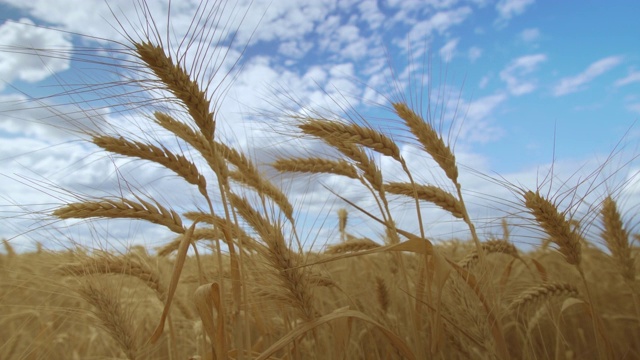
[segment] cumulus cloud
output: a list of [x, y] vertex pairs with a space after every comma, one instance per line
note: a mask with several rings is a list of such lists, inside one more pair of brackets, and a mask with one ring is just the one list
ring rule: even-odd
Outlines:
[[514, 60], [504, 69], [500, 73], [500, 78], [506, 83], [508, 91], [513, 95], [519, 96], [534, 91], [536, 87], [536, 82], [526, 77], [538, 68], [539, 64], [548, 60], [545, 54], [536, 54], [521, 57]]
[[612, 56], [597, 61], [593, 63], [585, 70], [580, 74], [570, 77], [566, 77], [560, 80], [553, 90], [553, 94], [556, 96], [561, 96], [580, 91], [584, 89], [586, 84], [592, 81], [599, 76], [611, 70], [622, 62], [622, 57], [618, 56]]
[[72, 46], [69, 35], [57, 31], [35, 26], [33, 21], [24, 18], [17, 22], [9, 21], [0, 26], [0, 64], [0, 79], [4, 80], [0, 84], [0, 90], [5, 86], [5, 82], [11, 82], [17, 79], [32, 83], [43, 80], [57, 73], [68, 69], [70, 60], [63, 57], [50, 56], [41, 49], [55, 49], [61, 53], [71, 50]]

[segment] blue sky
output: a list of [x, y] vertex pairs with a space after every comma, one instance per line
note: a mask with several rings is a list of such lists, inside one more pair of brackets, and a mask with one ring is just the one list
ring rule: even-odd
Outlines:
[[[623, 191], [630, 212], [640, 197], [640, 185], [634, 177], [640, 167], [634, 156], [640, 155], [638, 125], [633, 126], [640, 116], [640, 6], [636, 2], [503, 0], [499, 1], [420, 0], [348, 1], [334, 0], [272, 1], [238, 1], [236, 8], [228, 8], [230, 27], [238, 31], [228, 59], [215, 64], [226, 70], [246, 45], [241, 65], [220, 106], [220, 124], [229, 139], [261, 160], [270, 161], [269, 154], [292, 153], [291, 143], [270, 131], [276, 119], [257, 119], [257, 113], [274, 111], [274, 89], [285, 89], [305, 108], [326, 108], [339, 113], [336, 103], [344, 99], [375, 126], [387, 130], [400, 141], [403, 137], [383, 95], [425, 91], [422, 104], [426, 110], [426, 89], [432, 88], [431, 107], [436, 124], [452, 131], [459, 164], [485, 174], [499, 174], [510, 181], [533, 188], [555, 159], [557, 176], [564, 180], [596, 170], [621, 140], [620, 152], [606, 173], [618, 172], [611, 187], [628, 182]], [[42, 106], [24, 106], [24, 94], [39, 97], [59, 91], [60, 81], [90, 83], [106, 79], [108, 69], [77, 60], [81, 46], [96, 49], [111, 45], [57, 30], [122, 41], [109, 10], [103, 1], [34, 1], [0, 0], [0, 162], [2, 169], [0, 204], [7, 226], [0, 228], [0, 236], [24, 242], [41, 239], [30, 216], [18, 204], [55, 204], [51, 190], [24, 186], [24, 178], [45, 179], [61, 186], [96, 195], [101, 191], [115, 192], [106, 178], [113, 177], [113, 171], [104, 170], [117, 161], [106, 157], [59, 128], [63, 121], [51, 116]], [[172, 4], [171, 30], [177, 39], [185, 34], [198, 1], [177, 1]], [[501, 199], [509, 193], [463, 169], [462, 188], [487, 193], [489, 198]], [[303, 204], [325, 198], [327, 194], [307, 183], [306, 188], [291, 184], [292, 198]], [[131, 20], [131, 29], [135, 29], [137, 0], [109, 1], [118, 18]], [[62, 49], [53, 57], [16, 54], [16, 45]], [[149, 1], [149, 6], [164, 34], [167, 1]], [[432, 227], [430, 234], [441, 237], [458, 234], [457, 225], [446, 219], [445, 225]], [[480, 198], [472, 200], [478, 218], [493, 217], [496, 205], [485, 205]], [[126, 128], [132, 122], [106, 109], [103, 117]], [[442, 176], [431, 170], [419, 174], [425, 182], [442, 182]], [[79, 101], [53, 97], [46, 104], [73, 103]], [[156, 169], [141, 175], [140, 185], [157, 174]], [[154, 183], [153, 191], [162, 192], [164, 184]], [[331, 178], [333, 185], [352, 186]], [[431, 77], [422, 75], [428, 67]], [[30, 23], [49, 27], [24, 26]], [[402, 149], [411, 153], [409, 144]]]

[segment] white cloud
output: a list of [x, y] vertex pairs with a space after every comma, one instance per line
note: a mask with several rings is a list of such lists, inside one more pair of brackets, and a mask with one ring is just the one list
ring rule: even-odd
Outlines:
[[523, 41], [528, 43], [533, 42], [539, 39], [540, 35], [540, 33], [539, 29], [535, 28], [530, 28], [523, 30], [519, 35], [520, 37]]
[[465, 106], [468, 107], [465, 120], [460, 132], [460, 136], [468, 142], [487, 143], [497, 140], [504, 135], [504, 130], [500, 127], [496, 125], [491, 121], [491, 117], [497, 108], [507, 100], [507, 95], [498, 93], [493, 95], [486, 96], [473, 101]]
[[562, 78], [554, 88], [553, 92], [555, 96], [560, 96], [579, 91], [584, 89], [584, 85], [590, 82], [599, 76], [612, 69], [622, 62], [622, 57], [618, 56], [611, 56], [592, 63], [585, 71], [575, 76]]
[[442, 34], [454, 26], [462, 23], [471, 15], [472, 11], [470, 7], [461, 7], [453, 10], [443, 11], [438, 12], [427, 20], [421, 21], [415, 24], [409, 34], [409, 38], [415, 41], [418, 41], [422, 39], [428, 38], [435, 32]]
[[5, 86], [5, 82], [11, 82], [17, 79], [32, 83], [43, 80], [57, 73], [68, 69], [71, 64], [68, 58], [48, 55], [40, 49], [55, 49], [61, 53], [69, 51], [72, 47], [70, 36], [59, 31], [38, 27], [29, 19], [22, 19], [18, 22], [6, 22], [0, 26], [0, 80], [0, 90]]
[[539, 64], [546, 61], [546, 55], [542, 54], [536, 54], [521, 57], [514, 60], [504, 69], [500, 73], [500, 78], [507, 84], [507, 88], [512, 95], [522, 95], [533, 91], [537, 87], [534, 81], [529, 79], [525, 79], [525, 76], [535, 71]]
[[535, 0], [500, 0], [496, 5], [496, 9], [502, 19], [509, 19], [516, 15], [520, 15], [524, 12], [526, 8], [535, 2]]
[[454, 56], [456, 51], [456, 48], [458, 44], [459, 40], [459, 38], [449, 40], [444, 46], [443, 45], [439, 51], [439, 53], [444, 62], [450, 62]]
[[621, 79], [618, 80], [613, 84], [617, 87], [619, 87], [634, 83], [640, 82], [640, 71], [631, 71], [627, 76]]
[[475, 62], [475, 60], [479, 59], [482, 55], [483, 51], [481, 48], [474, 46], [468, 49], [468, 57], [471, 62]]

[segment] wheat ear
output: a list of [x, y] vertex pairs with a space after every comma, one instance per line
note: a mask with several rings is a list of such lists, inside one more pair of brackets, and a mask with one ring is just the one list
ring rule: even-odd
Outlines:
[[[496, 253], [501, 253], [509, 255], [515, 258], [519, 258], [519, 255], [517, 249], [513, 244], [508, 241], [504, 240], [497, 239], [495, 240], [489, 240], [482, 243], [482, 247], [483, 251], [487, 254]], [[468, 268], [475, 263], [476, 263], [479, 257], [478, 251], [474, 249], [461, 260], [457, 263], [464, 268]]]
[[539, 192], [528, 191], [524, 193], [525, 205], [541, 227], [558, 247], [558, 251], [563, 255], [568, 264], [579, 266], [581, 261], [581, 236], [571, 226], [569, 221], [560, 213], [555, 205], [545, 198], [540, 195]]
[[344, 176], [354, 179], [360, 179], [356, 169], [348, 162], [343, 160], [329, 160], [321, 158], [291, 158], [289, 159], [278, 159], [270, 165], [280, 172], [297, 172], [317, 174], [322, 173]]
[[79, 294], [90, 304], [96, 308], [95, 315], [109, 335], [115, 340], [126, 355], [128, 359], [133, 360], [137, 359], [138, 347], [138, 342], [137, 333], [134, 329], [131, 314], [127, 314], [123, 309], [121, 304], [112, 292], [88, 281], [84, 286], [79, 289]]
[[426, 152], [430, 155], [443, 170], [448, 178], [455, 184], [458, 184], [458, 170], [455, 157], [449, 146], [445, 145], [443, 140], [430, 124], [424, 121], [422, 117], [417, 114], [404, 103], [393, 103], [396, 114], [404, 121], [411, 132], [421, 144]]
[[636, 276], [634, 260], [631, 253], [631, 247], [629, 241], [629, 234], [623, 224], [621, 216], [617, 208], [616, 203], [611, 196], [607, 196], [603, 202], [601, 210], [601, 214], [603, 223], [603, 228], [601, 235], [604, 240], [607, 247], [616, 261], [622, 276], [627, 280], [634, 281]]
[[324, 139], [331, 137], [337, 142], [356, 144], [370, 149], [381, 154], [391, 157], [400, 163], [404, 163], [399, 148], [391, 138], [373, 129], [360, 126], [356, 124], [346, 124], [341, 122], [322, 119], [313, 119], [309, 118], [302, 124], [298, 126], [304, 133]]
[[344, 242], [338, 244], [332, 245], [327, 247], [325, 253], [330, 254], [336, 254], [361, 251], [373, 249], [381, 247], [381, 245], [372, 240], [368, 238], [354, 238], [347, 234], [348, 240]]
[[568, 297], [576, 297], [580, 294], [574, 285], [566, 283], [544, 283], [530, 288], [521, 293], [518, 297], [511, 302], [508, 308], [510, 312], [519, 312], [525, 310], [527, 306], [532, 306], [540, 303], [549, 298], [565, 296]]
[[138, 202], [123, 198], [117, 200], [104, 198], [97, 201], [88, 201], [68, 204], [57, 209], [52, 214], [60, 219], [83, 218], [83, 219], [100, 217], [107, 218], [119, 218], [140, 219], [165, 226], [175, 233], [184, 233], [185, 231], [180, 217], [175, 211], [167, 209], [158, 203], [154, 205], [137, 197]]
[[153, 72], [173, 95], [183, 103], [192, 118], [206, 139], [210, 141], [214, 138], [215, 124], [214, 114], [210, 110], [210, 101], [207, 97], [206, 93], [200, 89], [199, 85], [196, 81], [192, 80], [187, 72], [179, 63], [175, 65], [170, 56], [166, 55], [164, 49], [160, 46], [155, 45], [149, 42], [143, 42], [141, 43], [134, 43], [138, 56]]
[[423, 185], [407, 183], [393, 182], [385, 184], [385, 189], [388, 193], [413, 197], [417, 195], [418, 199], [432, 203], [451, 213], [455, 218], [464, 218], [464, 208], [461, 202], [454, 196], [438, 187], [429, 185]]
[[162, 146], [161, 147], [136, 141], [131, 141], [121, 138], [117, 138], [110, 136], [95, 136], [92, 140], [93, 143], [110, 152], [126, 156], [139, 158], [155, 162], [176, 173], [189, 183], [197, 186], [201, 194], [207, 197], [206, 188], [206, 181], [204, 176], [200, 174], [195, 164], [182, 155], [172, 153], [171, 151]]

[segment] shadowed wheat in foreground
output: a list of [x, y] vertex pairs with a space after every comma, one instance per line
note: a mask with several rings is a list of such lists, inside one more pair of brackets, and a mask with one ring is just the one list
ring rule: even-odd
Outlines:
[[[482, 240], [467, 209], [455, 153], [430, 122], [400, 97], [388, 104], [407, 137], [450, 183], [446, 186], [419, 182], [392, 135], [362, 124], [313, 116], [290, 115], [298, 136], [323, 143], [334, 157], [282, 157], [269, 164], [278, 172], [295, 174], [300, 178], [330, 174], [354, 180], [367, 191], [374, 206], [365, 209], [347, 198], [339, 198], [353, 212], [384, 228], [384, 235], [377, 239], [354, 236], [349, 229], [349, 212], [343, 209], [338, 212], [340, 240], [319, 253], [304, 246], [295, 209], [284, 191], [267, 177], [250, 157], [226, 143], [217, 128], [218, 115], [208, 91], [215, 86], [192, 74], [200, 71], [184, 64], [189, 46], [173, 54], [157, 31], [138, 39], [132, 36], [125, 51], [133, 57], [144, 90], [159, 91], [166, 97], [150, 103], [146, 118], [152, 128], [169, 133], [180, 145], [178, 149], [127, 135], [88, 132], [94, 145], [108, 153], [160, 166], [195, 188], [200, 199], [189, 211], [179, 212], [161, 198], [155, 199], [129, 188], [119, 197], [88, 198], [60, 206], [51, 213], [57, 219], [128, 219], [163, 226], [176, 236], [156, 252], [134, 247], [123, 254], [90, 251], [15, 253], [5, 240], [5, 254], [0, 257], [0, 304], [3, 308], [0, 353], [1, 359], [82, 358], [173, 359], [561, 359], [640, 358], [640, 310], [634, 232], [623, 222], [615, 197], [606, 194], [598, 208], [601, 239], [585, 237], [584, 224], [544, 191], [511, 186], [521, 214], [542, 234], [539, 240], [552, 245], [521, 252], [513, 243], [525, 242], [511, 237], [508, 219], [503, 219], [503, 235]], [[424, 235], [430, 220], [421, 215], [426, 206], [436, 207], [467, 227], [469, 239], [433, 242]], [[398, 227], [394, 213], [395, 203], [407, 205], [407, 198], [419, 221], [413, 230]], [[382, 171], [377, 160], [385, 156], [401, 167], [405, 181]], [[192, 40], [213, 42], [213, 34], [192, 29]], [[206, 7], [196, 16], [213, 16]], [[164, 101], [178, 106], [153, 106]], [[197, 59], [204, 68], [207, 59]]]

